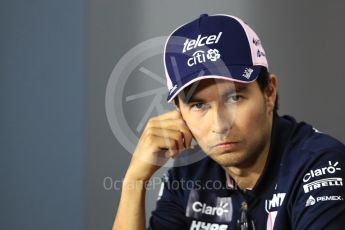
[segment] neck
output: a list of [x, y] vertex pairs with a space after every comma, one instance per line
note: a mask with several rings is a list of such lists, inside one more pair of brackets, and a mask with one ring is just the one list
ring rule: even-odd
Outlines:
[[260, 152], [257, 154], [257, 158], [250, 164], [242, 166], [237, 166], [223, 167], [226, 172], [234, 179], [241, 190], [245, 190], [253, 188], [257, 182], [263, 171], [266, 163], [269, 152], [271, 141], [272, 123], [272, 119], [269, 125], [270, 125], [268, 136], [267, 140]]
[[259, 155], [254, 164], [248, 166], [242, 167], [224, 167], [225, 171], [234, 179], [241, 190], [251, 189], [254, 187], [262, 173], [266, 162], [267, 160], [269, 149], [269, 145], [268, 145], [263, 152]]

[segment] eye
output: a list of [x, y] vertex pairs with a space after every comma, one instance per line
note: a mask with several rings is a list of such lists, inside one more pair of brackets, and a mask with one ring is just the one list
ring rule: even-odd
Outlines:
[[240, 101], [241, 97], [242, 96], [236, 95], [232, 95], [228, 97], [228, 101], [231, 103], [235, 103]]
[[197, 110], [196, 111], [205, 109], [206, 105], [203, 103], [196, 103], [194, 104], [193, 104], [189, 107], [193, 110]]

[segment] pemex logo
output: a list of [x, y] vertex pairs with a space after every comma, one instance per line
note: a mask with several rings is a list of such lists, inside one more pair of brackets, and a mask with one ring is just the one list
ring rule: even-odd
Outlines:
[[306, 206], [305, 204], [306, 207], [314, 205], [316, 202], [315, 198], [314, 197], [310, 195], [307, 201], [306, 202]]

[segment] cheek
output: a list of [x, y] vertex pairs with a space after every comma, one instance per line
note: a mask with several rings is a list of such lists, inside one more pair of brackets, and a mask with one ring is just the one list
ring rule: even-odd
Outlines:
[[207, 129], [205, 124], [201, 125], [199, 124], [201, 123], [195, 120], [194, 120], [192, 121], [187, 122], [187, 124], [189, 128], [193, 134], [195, 138], [198, 138], [206, 134], [207, 133]]
[[187, 125], [194, 137], [197, 142], [201, 145], [207, 138], [209, 124], [206, 122], [202, 120], [193, 118], [187, 116], [186, 118], [185, 116], [185, 121]]
[[237, 116], [235, 120], [236, 126], [241, 130], [244, 135], [249, 135], [253, 137], [257, 135], [261, 135], [259, 134], [265, 131], [263, 127], [267, 124], [266, 120], [267, 118], [266, 113], [261, 101], [256, 103], [253, 100], [253, 102], [244, 107], [238, 107], [237, 110]]

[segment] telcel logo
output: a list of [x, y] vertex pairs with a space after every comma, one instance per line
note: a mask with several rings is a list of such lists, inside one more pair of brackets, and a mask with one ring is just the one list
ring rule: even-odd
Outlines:
[[219, 32], [218, 35], [213, 35], [201, 37], [200, 33], [197, 38], [198, 39], [191, 39], [193, 40], [186, 39], [185, 43], [184, 41], [184, 46], [182, 52], [184, 53], [187, 51], [201, 46], [214, 44], [218, 43], [219, 40], [222, 34], [222, 32]]
[[337, 171], [342, 169], [339, 167], [337, 167], [339, 163], [340, 162], [337, 162], [333, 164], [329, 160], [329, 165], [326, 167], [320, 168], [322, 169], [311, 170], [307, 173], [305, 175], [303, 178], [303, 181], [306, 182], [307, 182], [312, 178], [327, 174], [333, 174]]
[[198, 212], [200, 212], [207, 215], [214, 215], [221, 216], [225, 213], [229, 212], [229, 210], [225, 208], [228, 206], [228, 203], [220, 204], [220, 206], [216, 207], [209, 206], [204, 203], [202, 203], [198, 201], [197, 201], [193, 203], [192, 207], [193, 211]]

